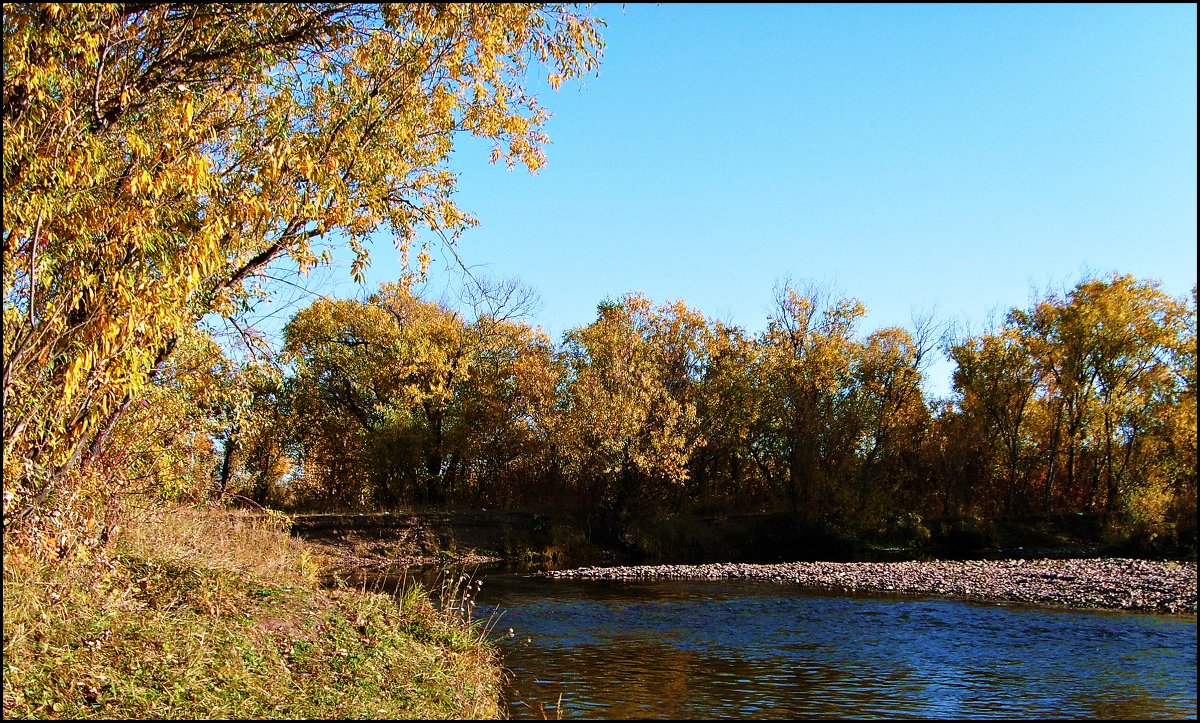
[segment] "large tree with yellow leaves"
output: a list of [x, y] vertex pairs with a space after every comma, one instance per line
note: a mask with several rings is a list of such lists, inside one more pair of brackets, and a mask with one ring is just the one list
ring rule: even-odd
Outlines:
[[78, 493], [72, 473], [102, 446], [108, 431], [172, 352], [182, 332], [210, 313], [235, 314], [256, 275], [286, 256], [307, 269], [320, 261], [312, 242], [328, 234], [345, 241], [357, 256], [352, 271], [361, 275], [371, 236], [389, 232], [406, 260], [412, 248], [415, 268], [428, 258], [422, 246], [437, 236], [451, 243], [475, 220], [454, 202], [456, 178], [447, 162], [456, 134], [465, 133], [493, 141], [492, 159], [537, 170], [543, 163], [545, 111], [525, 81], [528, 65], [541, 65], [551, 87], [595, 68], [601, 51], [600, 21], [575, 6], [540, 4], [337, 4], [311, 3], [193, 4], [4, 4], [3, 175], [4, 348], [3, 365], [4, 525], [56, 508]]

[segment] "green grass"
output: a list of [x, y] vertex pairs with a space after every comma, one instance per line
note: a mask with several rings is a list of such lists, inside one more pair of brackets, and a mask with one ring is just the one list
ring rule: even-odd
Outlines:
[[457, 588], [459, 604], [437, 606], [419, 586], [408, 589], [401, 598], [360, 589], [327, 589], [318, 584], [323, 565], [308, 546], [252, 517], [235, 513], [176, 509], [153, 512], [127, 524], [103, 559], [45, 565], [11, 560], [5, 548], [3, 713], [5, 718], [314, 718], [337, 719], [404, 718], [440, 719], [499, 718], [501, 669], [485, 625], [472, 620]]

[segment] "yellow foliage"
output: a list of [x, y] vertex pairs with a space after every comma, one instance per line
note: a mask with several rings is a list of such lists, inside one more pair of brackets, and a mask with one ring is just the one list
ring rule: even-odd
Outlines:
[[127, 404], [141, 395], [182, 334], [207, 313], [236, 314], [250, 291], [246, 283], [275, 259], [288, 254], [305, 270], [319, 261], [311, 249], [312, 239], [341, 229], [354, 238], [360, 273], [368, 252], [363, 240], [387, 226], [403, 251], [426, 228], [451, 241], [475, 221], [454, 204], [455, 178], [447, 167], [453, 133], [463, 130], [495, 141], [506, 161], [536, 170], [543, 162], [545, 112], [524, 88], [528, 57], [544, 57], [550, 73], [570, 78], [595, 68], [601, 49], [597, 21], [570, 6], [531, 4], [355, 4], [332, 6], [283, 3], [152, 5], [6, 4], [4, 28], [4, 450], [5, 468], [6, 511], [38, 509]]

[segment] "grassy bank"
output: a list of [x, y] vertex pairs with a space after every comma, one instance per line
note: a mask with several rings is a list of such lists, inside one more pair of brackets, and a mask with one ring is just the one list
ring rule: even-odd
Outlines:
[[[4, 718], [338, 718], [500, 718], [500, 667], [483, 622], [470, 620], [467, 605], [434, 605], [429, 595], [414, 587], [399, 602], [389, 595], [352, 589], [326, 589], [318, 583], [325, 561], [308, 545], [289, 536], [279, 525], [240, 513], [183, 509], [149, 511], [124, 524], [101, 563], [61, 561], [51, 566], [12, 559], [6, 545], [4, 562], [3, 619], [4, 646], [3, 709]], [[460, 603], [466, 587], [454, 590]]]

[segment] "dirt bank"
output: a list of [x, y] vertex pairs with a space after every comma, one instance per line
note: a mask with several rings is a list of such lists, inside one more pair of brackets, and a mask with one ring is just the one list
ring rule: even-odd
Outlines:
[[[588, 544], [577, 520], [559, 519], [533, 513], [473, 511], [362, 515], [355, 514], [297, 515], [292, 533], [311, 542], [329, 556], [339, 570], [393, 569], [439, 564], [470, 565], [501, 561], [553, 569], [542, 574], [558, 578], [624, 579], [676, 578], [762, 580], [836, 590], [905, 593], [1086, 608], [1120, 609], [1196, 614], [1197, 564], [1122, 558], [1024, 554], [1024, 559], [990, 559], [877, 562], [785, 562], [770, 564], [727, 562], [615, 566], [630, 561]], [[715, 544], [711, 555], [725, 548]], [[589, 563], [605, 567], [579, 567]]]
[[445, 512], [378, 513], [366, 514], [303, 514], [293, 516], [292, 534], [309, 542], [335, 561], [336, 566], [341, 570], [396, 568], [441, 564], [472, 565], [500, 561], [549, 566], [616, 561], [613, 556], [588, 544], [573, 521], [532, 513], [482, 510], [460, 511]]

